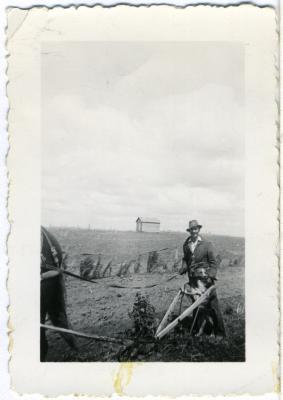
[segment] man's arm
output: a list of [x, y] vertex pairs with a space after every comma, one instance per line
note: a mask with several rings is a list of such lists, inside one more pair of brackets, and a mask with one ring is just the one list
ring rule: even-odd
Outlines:
[[179, 269], [179, 273], [182, 275], [185, 274], [188, 270], [186, 261], [183, 259], [182, 261], [182, 265], [180, 271]]
[[186, 248], [188, 240], [189, 239], [186, 239], [183, 245], [183, 256], [181, 269], [179, 271], [180, 274], [182, 275], [186, 273], [187, 271], [188, 273], [188, 266], [186, 261], [187, 247]]
[[208, 274], [210, 278], [215, 279], [217, 274], [217, 265], [213, 247], [211, 243], [208, 243], [207, 256], [209, 265]]

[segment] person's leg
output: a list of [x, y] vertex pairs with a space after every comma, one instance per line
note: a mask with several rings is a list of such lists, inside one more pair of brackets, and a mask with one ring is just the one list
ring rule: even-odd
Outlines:
[[40, 361], [43, 362], [45, 361], [47, 356], [48, 350], [48, 342], [46, 337], [46, 333], [44, 328], [40, 328]]
[[[40, 323], [43, 324], [45, 323], [47, 310], [46, 312], [46, 301], [45, 303], [46, 295], [46, 288], [43, 280], [42, 282], [41, 282], [40, 297]], [[48, 342], [46, 336], [46, 331], [44, 328], [40, 328], [40, 360], [41, 362], [45, 361], [47, 355], [48, 349]]]
[[212, 311], [212, 315], [214, 326], [214, 331], [215, 335], [220, 336], [226, 337], [226, 333], [224, 323], [217, 296], [216, 292], [214, 292], [211, 297], [210, 302], [210, 307]]
[[[58, 310], [54, 312], [53, 311], [51, 315], [50, 313], [50, 318], [54, 326], [55, 326], [67, 329], [71, 329], [71, 327], [66, 314], [65, 310]], [[73, 335], [67, 333], [59, 332], [62, 337], [68, 344], [71, 348], [76, 349], [77, 349], [76, 341], [75, 340], [73, 336]]]
[[211, 335], [213, 332], [213, 320], [211, 316], [212, 312], [211, 308], [206, 306], [201, 306], [198, 308], [198, 312], [196, 320], [194, 329], [193, 330], [193, 334], [196, 336], [200, 336], [204, 334], [207, 335]]
[[[52, 299], [49, 304], [48, 313], [52, 322], [54, 326], [56, 326], [67, 329], [72, 329], [68, 319], [66, 312], [66, 308], [63, 282], [61, 277], [56, 277], [54, 281], [51, 289], [52, 293]], [[59, 333], [72, 349], [77, 349], [76, 342], [72, 334], [65, 333]]]

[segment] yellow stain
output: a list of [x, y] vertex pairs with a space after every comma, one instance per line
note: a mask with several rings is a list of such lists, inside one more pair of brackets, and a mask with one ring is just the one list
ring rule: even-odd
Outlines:
[[124, 362], [119, 365], [119, 368], [117, 373], [114, 379], [114, 386], [115, 390], [118, 395], [124, 395], [124, 390], [126, 386], [128, 386], [131, 380], [133, 371], [134, 363], [128, 362]]
[[280, 393], [280, 382], [278, 374], [278, 367], [276, 362], [272, 362], [272, 372], [274, 380], [274, 390], [276, 393]]

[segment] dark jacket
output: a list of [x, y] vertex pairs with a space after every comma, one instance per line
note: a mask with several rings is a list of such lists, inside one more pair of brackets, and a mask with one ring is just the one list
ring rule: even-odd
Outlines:
[[214, 279], [216, 278], [217, 270], [216, 259], [214, 253], [213, 247], [211, 243], [203, 239], [197, 244], [195, 249], [193, 253], [191, 251], [189, 245], [190, 237], [188, 237], [184, 243], [183, 248], [184, 255], [183, 259], [185, 263], [185, 268], [180, 272], [183, 273], [188, 272], [189, 277], [190, 277], [193, 269], [199, 264], [200, 266], [205, 268], [206, 272], [209, 277]]

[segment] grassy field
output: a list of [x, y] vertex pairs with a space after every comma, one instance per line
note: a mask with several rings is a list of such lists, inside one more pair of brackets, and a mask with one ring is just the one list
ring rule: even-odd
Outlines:
[[[54, 228], [49, 230], [55, 234], [63, 248], [69, 255], [68, 268], [75, 273], [79, 273], [79, 263], [83, 258], [82, 253], [92, 253], [95, 260], [101, 253], [101, 260], [105, 264], [112, 258], [114, 267], [111, 276], [100, 280], [97, 285], [66, 277], [67, 310], [73, 329], [84, 332], [121, 338], [127, 337], [133, 326], [128, 313], [132, 310], [137, 291], [148, 297], [148, 300], [155, 310], [156, 325], [160, 321], [178, 290], [186, 281], [186, 276], [181, 276], [166, 282], [171, 275], [177, 248], [180, 257], [183, 242], [187, 236], [186, 233], [170, 232], [162, 232], [158, 234], [129, 232], [84, 230], [80, 229]], [[217, 291], [228, 337], [220, 341], [215, 338], [205, 337], [198, 338], [189, 336], [186, 332], [181, 334], [173, 333], [158, 343], [139, 346], [122, 353], [123, 348], [119, 345], [78, 339], [79, 353], [72, 352], [56, 332], [48, 332], [50, 347], [47, 361], [116, 361], [120, 360], [151, 361], [245, 361], [245, 311], [244, 288], [244, 255], [245, 243], [243, 238], [210, 235], [205, 237], [213, 242], [219, 263]], [[115, 274], [122, 262], [136, 258], [140, 254], [164, 248], [171, 248], [160, 253], [162, 258], [168, 265], [167, 272], [146, 273], [147, 253], [141, 257], [142, 268], [135, 274], [131, 268], [127, 276], [119, 277]], [[109, 284], [121, 284], [127, 286], [144, 286], [155, 283], [160, 283], [156, 287], [144, 289], [122, 289], [105, 287]]]

